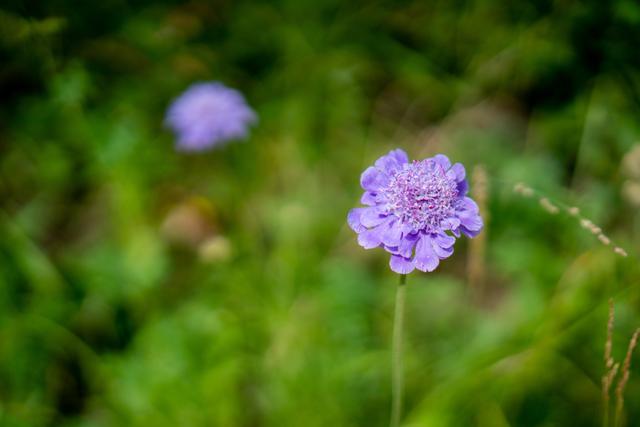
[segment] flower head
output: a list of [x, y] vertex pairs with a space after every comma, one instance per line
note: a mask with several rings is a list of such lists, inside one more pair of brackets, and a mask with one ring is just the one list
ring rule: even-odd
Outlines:
[[172, 102], [166, 113], [165, 125], [173, 130], [177, 138], [177, 148], [186, 151], [200, 151], [222, 145], [228, 141], [246, 138], [249, 126], [257, 121], [256, 114], [247, 104], [243, 96], [239, 91], [229, 88], [218, 82], [205, 82], [191, 85], [188, 89]]
[[462, 233], [470, 237], [476, 236], [484, 226], [477, 205], [471, 198], [466, 196], [468, 187], [465, 177], [465, 168], [459, 163], [452, 165], [447, 157], [441, 154], [424, 160], [409, 162], [407, 154], [403, 150], [395, 149], [376, 161], [374, 166], [367, 168], [361, 176], [361, 186], [365, 191], [360, 202], [367, 206], [353, 209], [348, 213], [348, 224], [358, 235], [358, 243], [366, 249], [382, 247], [391, 254], [390, 266], [393, 271], [402, 274], [408, 274], [416, 268], [422, 271], [433, 271], [438, 265], [440, 260], [452, 255], [454, 242]]

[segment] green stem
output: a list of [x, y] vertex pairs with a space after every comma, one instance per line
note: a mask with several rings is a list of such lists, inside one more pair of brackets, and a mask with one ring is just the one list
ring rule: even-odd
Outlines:
[[406, 275], [400, 275], [399, 284], [397, 290], [396, 297], [393, 332], [392, 345], [392, 407], [391, 412], [390, 427], [399, 427], [402, 409], [403, 395], [403, 367], [402, 346], [403, 342], [402, 337], [404, 318], [406, 285]]
[[604, 394], [603, 399], [603, 427], [609, 427], [609, 396]]
[[616, 399], [616, 407], [614, 417], [614, 427], [619, 427], [621, 424], [622, 413], [623, 405], [621, 402], [622, 396], [617, 394]]

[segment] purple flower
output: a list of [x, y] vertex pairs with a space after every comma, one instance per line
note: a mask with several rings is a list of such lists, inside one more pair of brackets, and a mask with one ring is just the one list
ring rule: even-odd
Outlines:
[[469, 237], [474, 237], [481, 231], [483, 224], [477, 204], [467, 196], [468, 185], [465, 179], [465, 169], [459, 162], [452, 166], [447, 156], [440, 154], [421, 161], [409, 162], [407, 154], [402, 149], [395, 149], [376, 161], [374, 166], [367, 168], [361, 176], [361, 186], [365, 191], [360, 202], [367, 206], [353, 209], [348, 213], [348, 224], [358, 235], [358, 243], [366, 249], [382, 247], [391, 254], [390, 269], [400, 274], [408, 274], [416, 268], [422, 271], [434, 271], [441, 260], [451, 256], [456, 238], [463, 233]]
[[256, 114], [247, 104], [243, 96], [239, 91], [229, 88], [218, 82], [203, 82], [192, 85], [171, 104], [167, 111], [165, 119], [165, 125], [173, 130], [177, 138], [177, 149], [187, 151], [200, 151], [220, 146], [229, 141], [247, 138], [249, 126], [257, 121]]

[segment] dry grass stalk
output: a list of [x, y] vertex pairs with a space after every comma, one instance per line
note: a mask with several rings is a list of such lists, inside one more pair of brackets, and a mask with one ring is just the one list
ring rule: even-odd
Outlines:
[[601, 243], [606, 246], [612, 245], [614, 254], [627, 258], [627, 252], [622, 248], [613, 244], [612, 240], [602, 232], [602, 228], [593, 223], [592, 221], [582, 216], [578, 207], [574, 206], [568, 206], [561, 203], [553, 202], [548, 198], [539, 194], [533, 189], [522, 183], [517, 183], [514, 187], [514, 192], [528, 198], [537, 197], [539, 203], [545, 211], [551, 214], [558, 214], [561, 210], [578, 220], [581, 227], [585, 229], [598, 238]]
[[610, 399], [610, 387], [617, 373], [619, 365], [615, 363], [612, 357], [612, 341], [614, 322], [614, 309], [613, 300], [609, 298], [608, 305], [609, 309], [608, 313], [607, 330], [607, 335], [605, 343], [604, 356], [605, 368], [605, 372], [602, 378], [603, 419], [603, 427], [609, 427], [609, 415], [610, 411], [609, 407]]
[[619, 368], [619, 363], [614, 363], [610, 370], [606, 372], [602, 379], [602, 387], [603, 409], [603, 427], [609, 427], [610, 401], [610, 389], [613, 382], [615, 378]]
[[614, 250], [615, 253], [621, 256], [626, 257], [629, 255], [627, 253], [623, 248], [619, 247], [615, 247]]
[[606, 246], [610, 244], [611, 242], [609, 238], [605, 235], [604, 234], [600, 234], [599, 233], [598, 238], [602, 244], [603, 244]]
[[613, 366], [614, 362], [612, 355], [612, 341], [614, 322], [614, 308], [613, 299], [610, 298], [608, 302], [609, 311], [608, 311], [607, 334], [605, 345], [604, 359], [607, 370], [609, 370]]
[[628, 349], [622, 366], [621, 377], [618, 382], [616, 389], [616, 408], [614, 422], [614, 426], [618, 427], [620, 424], [622, 416], [624, 404], [624, 391], [629, 378], [630, 372], [631, 358], [634, 350], [637, 344], [638, 336], [640, 333], [640, 327], [634, 333], [629, 343]]
[[551, 202], [548, 198], [544, 197], [543, 197], [539, 199], [539, 201], [540, 205], [548, 212], [551, 214], [555, 214], [559, 213], [560, 209]]
[[[610, 407], [610, 390], [613, 383], [620, 368], [620, 364], [615, 362], [612, 355], [612, 343], [614, 323], [614, 309], [613, 300], [609, 299], [608, 306], [609, 306], [607, 326], [607, 334], [604, 351], [605, 373], [602, 378], [603, 419], [603, 427], [609, 427]], [[640, 327], [634, 333], [629, 343], [626, 355], [622, 365], [621, 374], [615, 389], [615, 397], [616, 403], [614, 421], [614, 426], [619, 427], [622, 417], [624, 406], [624, 393], [630, 374], [631, 360], [633, 352], [637, 344], [638, 338], [640, 334]]]
[[485, 256], [486, 250], [486, 240], [488, 219], [488, 211], [487, 206], [489, 189], [487, 172], [482, 165], [478, 165], [473, 169], [472, 178], [472, 196], [477, 203], [481, 214], [484, 218], [485, 226], [484, 232], [479, 234], [475, 239], [471, 239], [470, 243], [468, 259], [468, 270], [467, 270], [469, 285], [473, 296], [477, 301], [482, 298], [486, 274]]

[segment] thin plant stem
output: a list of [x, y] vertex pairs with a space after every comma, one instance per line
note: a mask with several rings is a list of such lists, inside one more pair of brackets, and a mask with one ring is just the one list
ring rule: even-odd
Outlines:
[[406, 282], [406, 275], [400, 275], [399, 284], [397, 288], [394, 319], [392, 346], [392, 403], [390, 423], [390, 427], [398, 427], [400, 423], [403, 399], [403, 336], [402, 338], [405, 306]]
[[609, 427], [610, 405], [610, 387], [613, 382], [618, 369], [618, 364], [616, 364], [612, 356], [612, 341], [614, 322], [614, 306], [613, 299], [610, 298], [608, 302], [609, 308], [607, 326], [607, 333], [604, 352], [605, 373], [602, 379], [603, 407], [603, 427]]
[[640, 333], [640, 329], [637, 329], [634, 333], [629, 343], [627, 352], [622, 366], [621, 377], [618, 381], [616, 389], [616, 407], [614, 421], [614, 426], [618, 427], [621, 425], [622, 421], [624, 402], [624, 391], [630, 375], [631, 360], [633, 352], [637, 344]]
[[481, 165], [477, 165], [474, 169], [472, 175], [472, 194], [473, 198], [477, 203], [485, 223], [485, 229], [477, 238], [471, 240], [468, 253], [468, 267], [467, 274], [471, 298], [477, 303], [481, 303], [483, 299], [486, 271], [485, 259], [486, 247], [487, 225], [489, 219], [487, 209], [488, 189], [488, 176], [485, 168]]
[[602, 395], [603, 403], [603, 427], [609, 427], [609, 411], [610, 413], [609, 404], [609, 400], [607, 379], [608, 375], [606, 373], [602, 380], [602, 389], [603, 397]]

